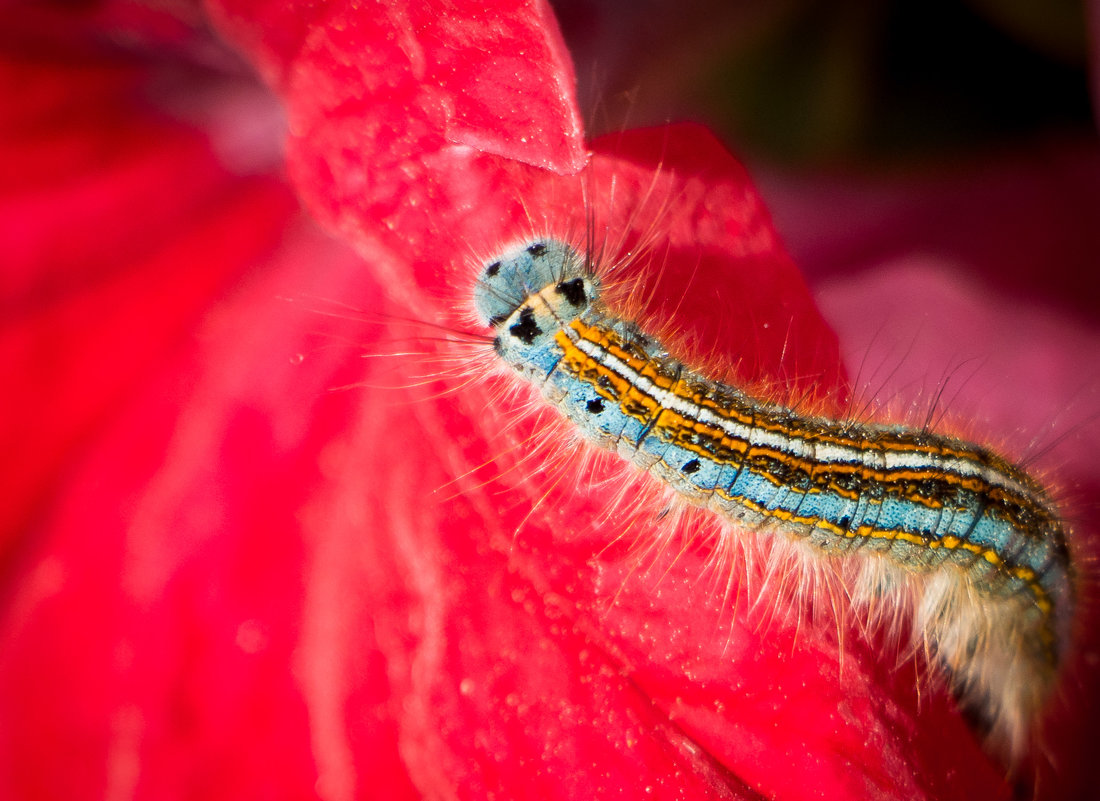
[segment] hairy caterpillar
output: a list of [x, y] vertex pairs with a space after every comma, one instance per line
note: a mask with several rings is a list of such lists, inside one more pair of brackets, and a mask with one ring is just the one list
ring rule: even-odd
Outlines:
[[481, 321], [494, 329], [494, 352], [598, 446], [616, 453], [665, 484], [691, 504], [711, 510], [737, 527], [776, 532], [818, 559], [860, 559], [876, 578], [855, 589], [856, 601], [871, 604], [888, 589], [906, 592], [914, 631], [946, 667], [961, 702], [984, 717], [993, 741], [1017, 757], [1025, 748], [1028, 730], [1050, 691], [1068, 646], [1074, 605], [1072, 565], [1059, 513], [1045, 489], [1019, 468], [982, 446], [912, 427], [840, 421], [808, 415], [762, 400], [692, 370], [634, 323], [614, 316], [601, 300], [601, 283], [589, 260], [563, 241], [544, 238], [524, 242], [486, 261], [475, 288], [474, 304]]

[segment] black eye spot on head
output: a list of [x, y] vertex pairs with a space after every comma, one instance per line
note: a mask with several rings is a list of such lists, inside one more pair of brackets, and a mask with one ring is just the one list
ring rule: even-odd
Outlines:
[[578, 277], [570, 280], [558, 283], [555, 290], [561, 295], [574, 307], [582, 307], [587, 301], [587, 295], [584, 284], [583, 278]]
[[500, 269], [501, 265], [501, 261], [496, 261], [486, 267], [485, 271], [485, 275], [491, 278], [497, 275]]
[[543, 255], [547, 249], [543, 243], [535, 243], [527, 247], [527, 252], [531, 255], [537, 257]]
[[696, 472], [700, 469], [700, 461], [697, 459], [692, 459], [683, 465], [681, 469], [683, 473], [690, 475]]
[[524, 344], [531, 345], [536, 337], [543, 333], [536, 323], [534, 313], [531, 308], [527, 307], [521, 311], [519, 322], [518, 322], [509, 327], [509, 333], [514, 337], [521, 340]]
[[596, 414], [602, 413], [605, 407], [602, 399], [597, 398], [587, 401], [586, 408], [589, 413]]

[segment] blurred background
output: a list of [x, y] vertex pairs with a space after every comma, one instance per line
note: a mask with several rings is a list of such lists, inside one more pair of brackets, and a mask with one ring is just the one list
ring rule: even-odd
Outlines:
[[702, 0], [687, 3], [557, 0], [554, 4], [576, 64], [581, 102], [594, 133], [687, 118], [714, 127], [749, 165], [796, 260], [814, 281], [860, 269], [857, 262], [879, 263], [915, 249], [951, 255], [955, 268], [988, 276], [1011, 292], [1035, 296], [1093, 319], [1100, 296], [1095, 254], [1099, 253], [1100, 185], [1095, 109], [1090, 97], [1089, 20], [1081, 0], [781, 0], [767, 3]]
[[582, 107], [590, 110], [596, 128], [616, 128], [686, 117], [698, 119], [726, 133], [741, 152], [755, 158], [817, 166], [867, 163], [885, 167], [900, 161], [945, 156], [1054, 130], [1082, 134], [1092, 131], [1093, 119], [1089, 96], [1087, 31], [1084, 2], [1077, 0], [781, 0], [777, 2], [595, 2], [591, 0], [556, 0], [554, 4], [577, 65]]

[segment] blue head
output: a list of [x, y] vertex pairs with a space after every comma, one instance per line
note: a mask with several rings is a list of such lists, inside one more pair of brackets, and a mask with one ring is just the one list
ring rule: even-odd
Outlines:
[[594, 300], [597, 287], [595, 278], [588, 269], [583, 258], [569, 245], [556, 239], [544, 238], [526, 242], [513, 247], [486, 263], [474, 291], [474, 304], [479, 317], [485, 324], [496, 327], [506, 320], [530, 297], [551, 286], [568, 285], [575, 279], [581, 279], [587, 289], [586, 301]]

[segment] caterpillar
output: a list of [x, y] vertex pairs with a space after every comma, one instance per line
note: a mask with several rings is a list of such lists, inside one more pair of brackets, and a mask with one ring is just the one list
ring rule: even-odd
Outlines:
[[521, 242], [484, 261], [474, 289], [474, 306], [481, 323], [492, 329], [495, 354], [599, 448], [614, 452], [671, 489], [687, 503], [712, 511], [735, 529], [759, 531], [784, 538], [816, 560], [860, 560], [878, 578], [852, 593], [856, 603], [890, 602], [886, 586], [905, 590], [912, 629], [946, 670], [960, 704], [980, 715], [995, 746], [1016, 758], [1026, 750], [1029, 732], [1051, 690], [1069, 646], [1074, 608], [1074, 571], [1061, 518], [1051, 495], [1027, 473], [986, 447], [918, 428], [807, 415], [713, 379], [691, 368], [630, 320], [619, 318], [603, 302], [600, 278], [589, 257], [562, 240], [547, 236]]

